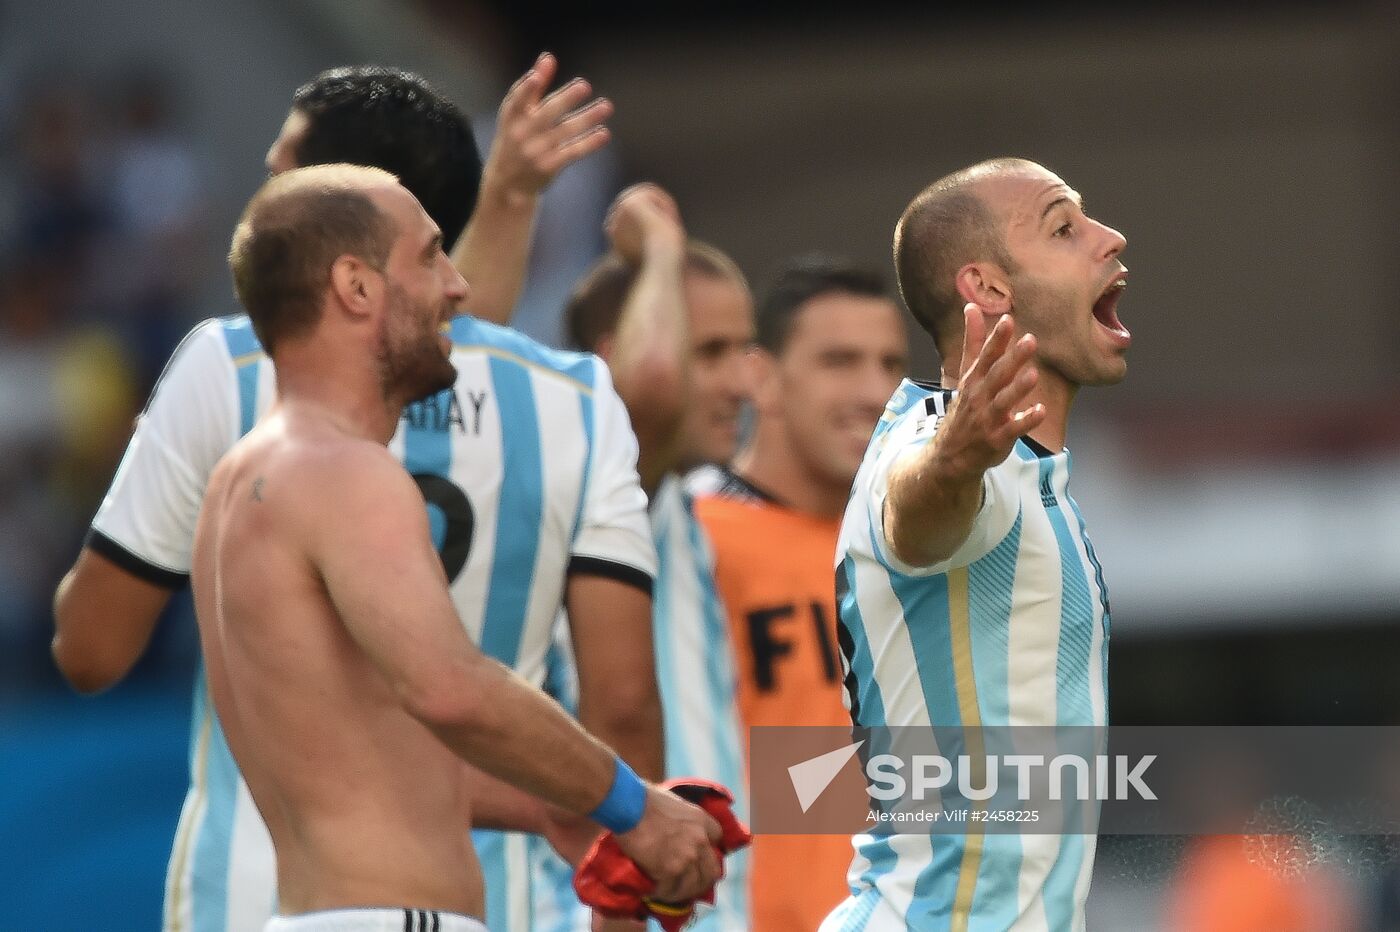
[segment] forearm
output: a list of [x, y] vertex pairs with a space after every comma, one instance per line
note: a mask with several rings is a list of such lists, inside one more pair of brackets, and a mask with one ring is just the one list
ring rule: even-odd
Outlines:
[[657, 782], [665, 776], [663, 722], [659, 694], [653, 688], [647, 696], [624, 704], [589, 702], [586, 696], [580, 702], [579, 719], [586, 730], [613, 749], [643, 778]]
[[470, 787], [472, 828], [481, 828], [505, 831], [519, 831], [537, 834], [544, 833], [546, 822], [546, 804], [541, 800], [469, 764], [464, 763]]
[[452, 253], [453, 264], [471, 288], [465, 308], [467, 312], [481, 319], [505, 325], [510, 322], [523, 289], [528, 263], [532, 230], [538, 199], [535, 195], [502, 190], [489, 179], [484, 180], [476, 208]]
[[684, 245], [655, 243], [648, 245], [645, 256], [618, 320], [610, 362], [615, 383], [625, 399], [624, 386], [635, 390], [645, 387], [635, 384], [652, 369], [679, 374], [684, 368], [688, 339], [683, 283]]
[[616, 389], [627, 408], [640, 446], [639, 471], [648, 487], [674, 465], [668, 458], [676, 448], [674, 440], [683, 416], [688, 388], [688, 332], [683, 287], [683, 253], [678, 249], [651, 249], [629, 294], [620, 317], [609, 362]]
[[928, 566], [948, 559], [968, 537], [982, 502], [983, 473], [975, 471], [958, 470], [939, 454], [936, 440], [895, 466], [891, 473], [884, 508], [885, 537], [895, 556], [911, 566]]
[[471, 679], [475, 699], [462, 708], [443, 715], [417, 714], [462, 759], [487, 774], [541, 800], [582, 816], [592, 811], [609, 792], [615, 773], [614, 755], [550, 699], [502, 665], [483, 657]]

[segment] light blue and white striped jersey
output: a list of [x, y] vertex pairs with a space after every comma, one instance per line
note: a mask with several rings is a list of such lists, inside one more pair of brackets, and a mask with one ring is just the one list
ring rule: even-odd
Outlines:
[[[697, 776], [720, 782], [735, 794], [735, 812], [747, 822], [749, 809], [737, 700], [735, 668], [724, 609], [714, 582], [712, 550], [680, 478], [672, 474], [664, 479], [649, 506], [659, 568], [653, 595], [653, 625], [658, 683], [663, 711], [667, 776]], [[534, 838], [538, 932], [589, 932], [589, 911], [580, 907], [571, 887], [572, 870], [541, 838]], [[746, 932], [749, 928], [750, 852], [746, 849], [725, 858], [726, 877], [718, 886], [714, 909], [703, 908], [688, 932]], [[558, 640], [546, 689], [573, 712], [577, 707], [576, 675], [566, 637]]]
[[[842, 647], [847, 667], [847, 696], [855, 726], [1102, 726], [1106, 724], [1108, 601], [1102, 573], [1077, 506], [1069, 494], [1070, 455], [1066, 450], [1054, 455], [1024, 439], [983, 478], [984, 500], [968, 538], [948, 560], [925, 568], [906, 565], [889, 551], [884, 531], [883, 512], [891, 467], [901, 456], [926, 444], [936, 431], [953, 393], [905, 380], [889, 402], [858, 473], [841, 531], [836, 565]], [[853, 894], [822, 925], [823, 932], [838, 930], [1054, 930], [1082, 930], [1095, 848], [1094, 835], [1006, 834], [925, 835], [869, 833], [854, 837], [855, 856], [848, 877]]]
[[[415, 477], [428, 505], [430, 523], [463, 625], [484, 650], [539, 685], [568, 572], [605, 574], [649, 589], [657, 565], [636, 468], [636, 440], [605, 365], [594, 356], [556, 352], [508, 329], [460, 316], [452, 325], [456, 387], [408, 408], [390, 447]], [[219, 459], [273, 402], [275, 376], [244, 315], [201, 323], [179, 347], [149, 404], [93, 526], [90, 544], [146, 578], [169, 585], [186, 577], [198, 508], [210, 473]], [[201, 932], [259, 932], [275, 907], [275, 867], [270, 839], [233, 761], [200, 674], [195, 690], [190, 763], [191, 784], [175, 839], [167, 878], [165, 929]], [[495, 932], [532, 931], [527, 839], [521, 835], [478, 831], [474, 836], [485, 876], [488, 925]]]

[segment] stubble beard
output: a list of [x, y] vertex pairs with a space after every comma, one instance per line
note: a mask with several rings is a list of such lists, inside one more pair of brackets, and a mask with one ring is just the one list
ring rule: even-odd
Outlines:
[[1097, 349], [1093, 344], [1092, 328], [1098, 325], [1089, 320], [1090, 334], [1080, 337], [1075, 329], [1082, 324], [1074, 296], [1030, 278], [1021, 278], [1013, 283], [1015, 298], [1013, 311], [1021, 311], [1020, 325], [1036, 336], [1038, 347], [1036, 358], [1039, 367], [1052, 373], [1074, 388], [1090, 385], [1109, 384], [1096, 362]]
[[435, 327], [429, 329], [423, 321], [437, 318], [425, 307], [415, 307], [401, 288], [394, 286], [391, 292], [392, 306], [386, 316], [380, 343], [379, 364], [381, 388], [385, 402], [402, 406], [433, 396], [455, 385], [457, 373], [451, 361], [443, 354], [438, 331]]

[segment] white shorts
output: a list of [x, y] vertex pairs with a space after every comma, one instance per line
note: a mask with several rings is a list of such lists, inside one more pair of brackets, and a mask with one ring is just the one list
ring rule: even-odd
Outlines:
[[264, 932], [487, 932], [486, 926], [479, 920], [456, 913], [419, 909], [366, 908], [317, 911], [291, 916], [273, 916], [264, 928]]

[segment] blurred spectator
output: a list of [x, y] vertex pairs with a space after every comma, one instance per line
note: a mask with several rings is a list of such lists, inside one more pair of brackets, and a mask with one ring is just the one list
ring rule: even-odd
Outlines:
[[206, 272], [197, 260], [206, 228], [203, 190], [192, 151], [173, 126], [167, 84], [145, 74], [120, 83], [116, 105], [104, 111], [79, 84], [53, 79], [16, 98], [21, 108], [14, 118], [13, 211], [0, 236], [0, 531], [7, 543], [0, 553], [0, 679], [9, 688], [56, 681], [46, 650], [51, 629], [49, 599], [115, 469], [140, 403], [193, 314], [189, 296]]
[[[42, 650], [48, 634], [48, 595], [70, 556], [119, 454], [136, 407], [136, 398], [125, 353], [110, 334], [96, 328], [72, 329], [64, 306], [71, 293], [66, 268], [55, 260], [26, 256], [0, 275], [0, 464], [0, 534], [9, 543], [0, 554], [0, 639], [6, 656], [20, 658], [19, 668], [33, 675], [44, 668], [26, 661]], [[19, 670], [4, 679], [17, 683]]]
[[116, 122], [101, 158], [111, 218], [110, 236], [99, 257], [91, 298], [94, 311], [107, 315], [118, 325], [136, 361], [143, 388], [148, 390], [180, 337], [197, 316], [191, 307], [202, 269], [199, 262], [208, 236], [204, 189], [194, 151], [174, 126], [170, 82], [154, 74], [138, 73], [125, 81], [112, 108]]
[[89, 170], [94, 138], [90, 103], [79, 91], [56, 82], [35, 93], [18, 117], [18, 203], [15, 241], [6, 245], [15, 252], [66, 259], [81, 268], [88, 259], [97, 236], [107, 226], [108, 218]]

